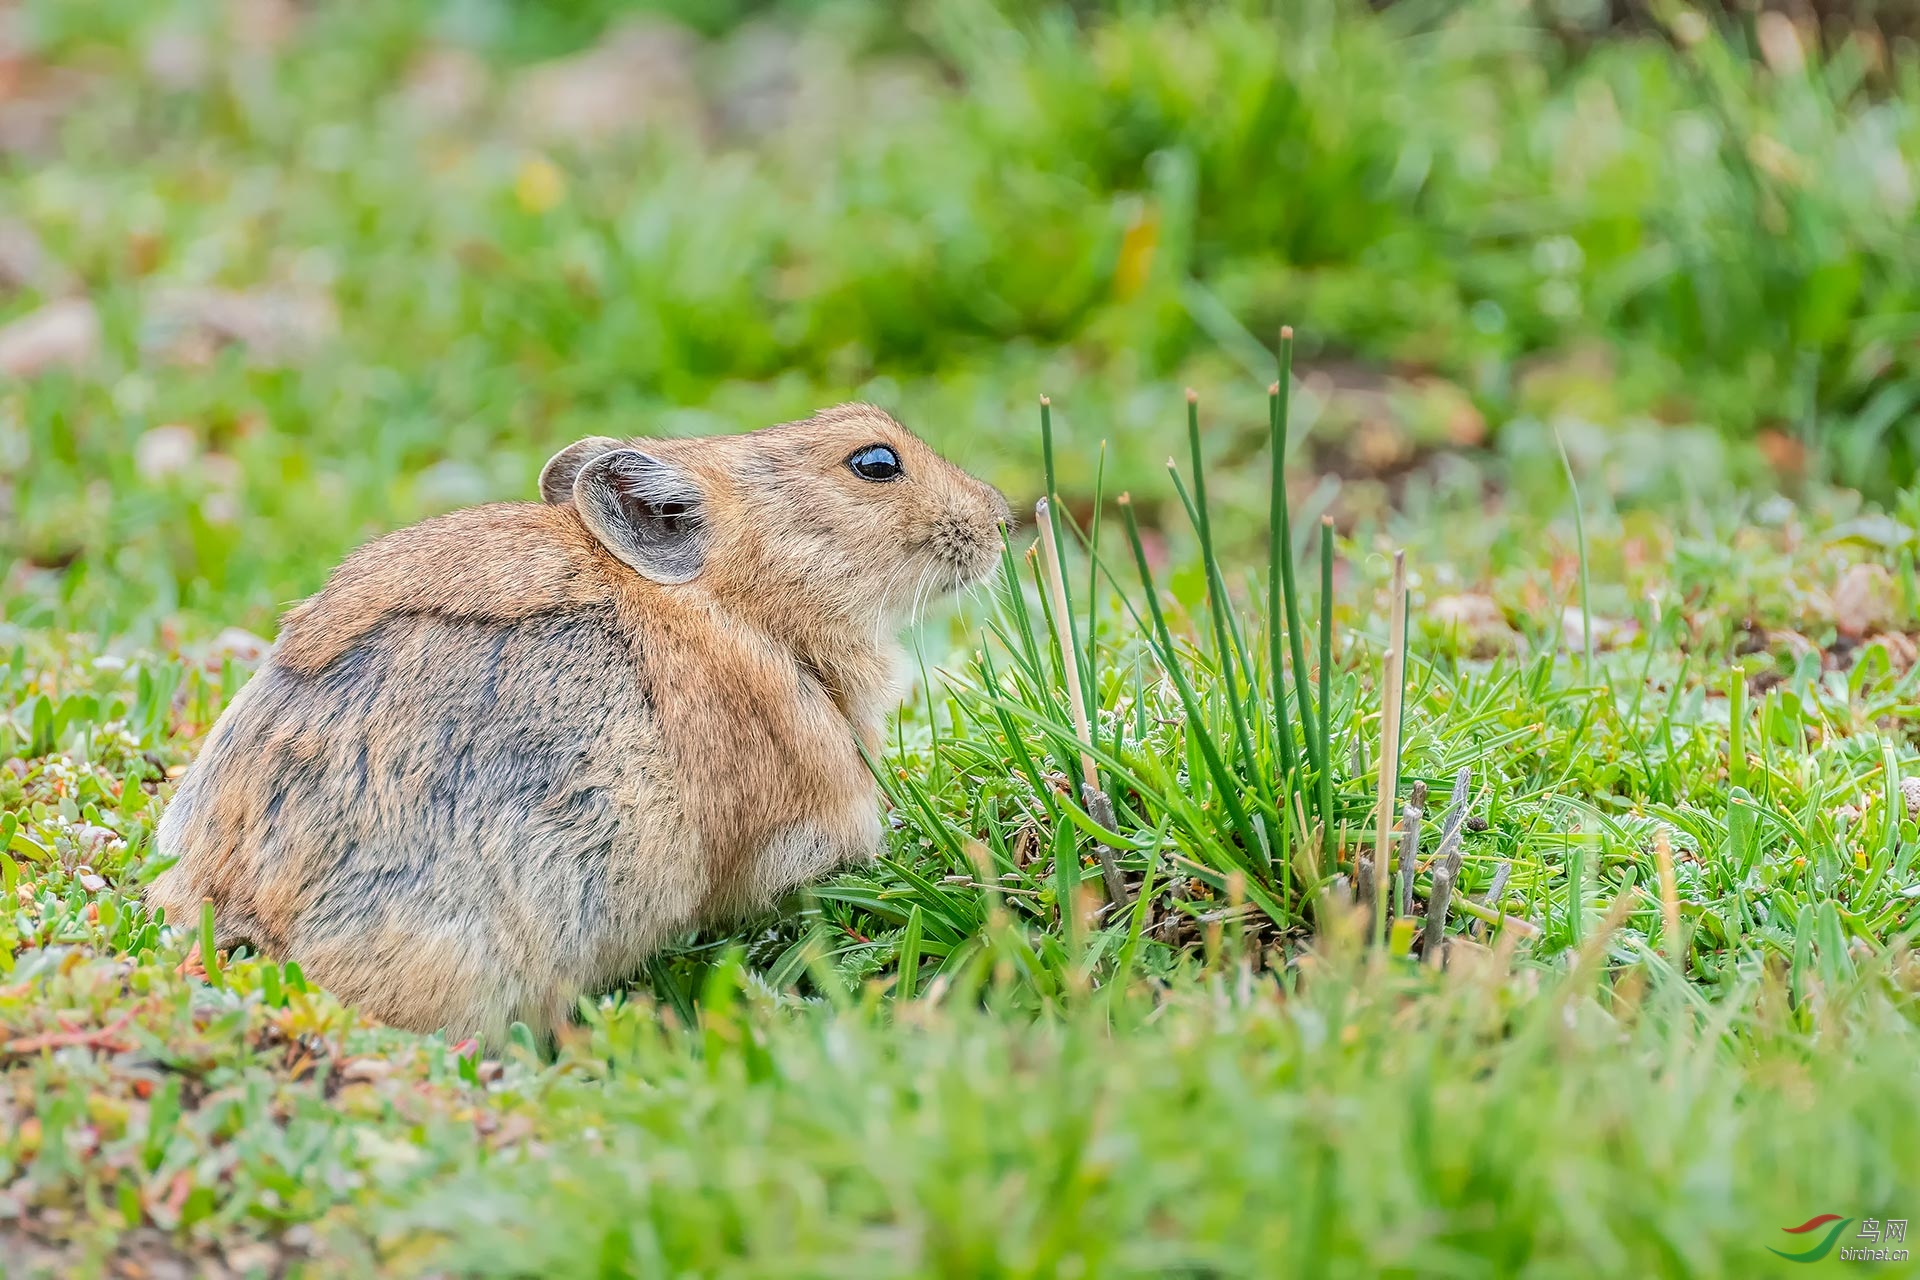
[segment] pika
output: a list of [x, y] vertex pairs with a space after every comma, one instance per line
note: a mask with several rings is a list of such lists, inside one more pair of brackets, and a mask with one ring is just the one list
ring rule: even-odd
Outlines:
[[213, 900], [217, 941], [298, 962], [306, 975], [371, 1016], [403, 1028], [499, 1038], [516, 1019], [543, 1035], [567, 1021], [581, 996], [622, 979], [675, 934], [765, 909], [792, 888], [874, 855], [884, 845], [877, 790], [866, 763], [902, 690], [898, 629], [926, 598], [985, 581], [997, 565], [1010, 509], [1001, 494], [943, 459], [879, 408], [855, 403], [741, 435], [693, 439], [580, 440], [549, 460], [538, 479], [542, 500], [462, 509], [382, 537], [351, 554], [319, 593], [290, 610], [262, 667], [220, 716], [157, 827], [158, 853], [177, 860], [153, 880], [147, 900], [179, 924]]

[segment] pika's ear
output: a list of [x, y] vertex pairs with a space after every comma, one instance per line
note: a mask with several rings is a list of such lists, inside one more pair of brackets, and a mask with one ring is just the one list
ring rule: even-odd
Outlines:
[[670, 585], [691, 581], [702, 569], [708, 540], [705, 498], [694, 479], [680, 468], [632, 448], [618, 448], [590, 459], [579, 471], [573, 489], [573, 503], [586, 525], [611, 553], [652, 581]]
[[620, 448], [622, 444], [615, 439], [595, 436], [582, 439], [556, 453], [544, 466], [539, 477], [538, 486], [542, 499], [549, 504], [563, 505], [572, 501], [575, 481], [582, 468], [596, 457]]

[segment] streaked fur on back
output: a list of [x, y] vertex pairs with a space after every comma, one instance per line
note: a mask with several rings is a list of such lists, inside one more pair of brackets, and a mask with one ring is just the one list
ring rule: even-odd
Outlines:
[[[577, 997], [632, 972], [651, 950], [689, 927], [763, 908], [791, 888], [875, 852], [882, 841], [876, 794], [857, 744], [875, 748], [898, 693], [896, 628], [923, 595], [982, 579], [992, 570], [1007, 509], [999, 495], [944, 461], [878, 409], [850, 404], [803, 421], [727, 438], [581, 442], [548, 464], [546, 503], [504, 503], [455, 512], [379, 539], [350, 556], [320, 593], [289, 612], [269, 659], [222, 716], [160, 823], [160, 851], [179, 860], [153, 883], [149, 899], [179, 923], [212, 898], [222, 946], [241, 941], [301, 964], [307, 975], [377, 1017], [402, 1026], [499, 1037], [516, 1018], [543, 1032], [566, 1020]], [[622, 483], [612, 463], [636, 457], [696, 499], [698, 542], [681, 548], [699, 568], [688, 581], [658, 582], [622, 559], [637, 553], [581, 513], [590, 484]], [[905, 476], [877, 485], [847, 468], [850, 453], [875, 442], [897, 450]]]

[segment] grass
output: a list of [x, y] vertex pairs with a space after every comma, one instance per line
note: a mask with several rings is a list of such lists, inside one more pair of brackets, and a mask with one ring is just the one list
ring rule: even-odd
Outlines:
[[[1795, 519], [1740, 548], [1756, 582], [1683, 576], [1715, 541], [1675, 537], [1671, 561], [1641, 568], [1677, 606], [1588, 666], [1551, 648], [1480, 662], [1459, 630], [1423, 626], [1406, 686], [1403, 777], [1440, 795], [1463, 764], [1474, 778], [1445, 974], [1408, 957], [1408, 932], [1369, 954], [1347, 912], [1343, 852], [1372, 847], [1379, 713], [1385, 565], [1349, 555], [1328, 673], [1331, 834], [1321, 833], [1302, 720], [1292, 720], [1298, 802], [1282, 813], [1266, 671], [1228, 681], [1218, 649], [1266, 654], [1265, 613], [1241, 593], [1216, 614], [1204, 565], [1160, 588], [1134, 525], [1125, 560], [1105, 556], [1077, 656], [1049, 646], [1043, 594], [1017, 558], [972, 663], [925, 689], [882, 767], [896, 817], [892, 852], [740, 935], [687, 940], [636, 989], [593, 1003], [557, 1047], [459, 1045], [367, 1027], [287, 968], [247, 956], [181, 973], [198, 921], [162, 930], [138, 901], [166, 775], [245, 675], [238, 663], [89, 661], [83, 642], [40, 635], [5, 668], [13, 765], [0, 778], [4, 1027], [12, 1116], [0, 1144], [15, 1249], [63, 1239], [62, 1266], [180, 1251], [247, 1264], [538, 1275], [847, 1266], [884, 1273], [1264, 1271], [1275, 1258], [1358, 1273], [1752, 1274], [1785, 1226], [1836, 1205], [1855, 1218], [1905, 1212], [1902, 1116], [1914, 1089], [1910, 935], [1919, 836], [1899, 783], [1920, 770], [1907, 730], [1918, 674], [1889, 662], [1890, 635], [1830, 667], [1837, 640], [1763, 590], [1774, 569], [1811, 594], [1854, 561], [1860, 522]], [[1080, 753], [1062, 674], [1077, 659], [1088, 673], [1114, 826], [1096, 826], [1070, 788]], [[1760, 693], [1735, 699], [1689, 648], [1732, 649], [1720, 609], [1767, 644], [1742, 660]], [[1113, 845], [1133, 902], [1102, 909], [1094, 843]], [[1662, 848], [1673, 848], [1674, 901], [1659, 890]], [[1587, 539], [1603, 563], [1618, 532], [1601, 525]], [[1256, 726], [1254, 758], [1239, 756], [1238, 718]]]
[[[1014, 18], [989, 6], [744, 5], [685, 14], [699, 36], [651, 45], [669, 122], [599, 143], [538, 133], [525, 78], [632, 12], [615, 6], [314, 6], [283, 32], [201, 6], [28, 4], [28, 89], [84, 83], [49, 138], [0, 162], [0, 198], [61, 268], [0, 294], [0, 322], [84, 292], [103, 322], [92, 358], [0, 387], [0, 1254], [5, 1274], [127, 1274], [176, 1262], [210, 1274], [1274, 1274], [1737, 1276], [1782, 1272], [1815, 1214], [1901, 1220], [1914, 1208], [1916, 819], [1920, 502], [1911, 471], [1913, 54], [1855, 36], [1793, 62], [1777, 27], [1690, 22], [1602, 36], [1484, 6], [1083, 7]], [[552, 1043], [454, 1044], [372, 1026], [270, 959], [190, 951], [204, 924], [149, 917], [153, 824], [204, 733], [253, 668], [248, 640], [361, 538], [455, 504], [528, 494], [542, 457], [579, 434], [733, 429], [855, 393], [883, 400], [1017, 500], [1046, 495], [1057, 574], [1015, 534], [998, 587], [913, 636], [922, 675], [876, 770], [889, 799], [889, 852], [733, 934], [685, 938]], [[218, 341], [168, 309], [189, 285], [332, 316], [299, 335]], [[1377, 860], [1382, 773], [1392, 817], [1426, 794], [1413, 865], [1368, 868], [1388, 911], [1352, 912], [1359, 854]], [[1279, 382], [1261, 339], [1299, 318]], [[1759, 473], [1753, 439], [1802, 473]]]
[[[1429, 625], [1414, 648], [1406, 685], [1402, 780], [1445, 795], [1460, 767], [1470, 768], [1477, 830], [1466, 839], [1459, 891], [1477, 897], [1499, 878], [1503, 895], [1482, 908], [1534, 924], [1533, 954], [1546, 958], [1576, 948], [1614, 901], [1631, 906], [1613, 942], [1643, 959], [1682, 940], [1659, 937], [1655, 836], [1664, 831], [1680, 851], [1688, 970], [1707, 984], [1737, 983], [1746, 968], [1780, 962], [1800, 974], [1819, 952], [1838, 964], [1853, 939], [1879, 949], [1909, 924], [1913, 824], [1900, 785], [1916, 766], [1905, 726], [1918, 674], [1889, 657], [1895, 636], [1868, 645], [1846, 671], [1834, 670], [1798, 634], [1806, 619], [1746, 612], [1757, 584], [1716, 584], [1704, 598], [1667, 581], [1635, 642], [1584, 665], [1546, 651], [1487, 664], [1462, 657], [1463, 638]], [[1192, 942], [1225, 919], [1282, 946], [1310, 924], [1356, 850], [1373, 843], [1381, 717], [1378, 657], [1389, 637], [1349, 634], [1319, 693], [1292, 685], [1296, 718], [1280, 720], [1298, 763], [1288, 786], [1265, 671], [1230, 680], [1234, 650], [1264, 653], [1263, 620], [1243, 602], [1215, 613], [1203, 597], [1218, 568], [1189, 577], [1185, 600], [1119, 578], [1098, 631], [1108, 644], [1079, 658], [1100, 694], [1098, 760], [1116, 805], [1123, 869], [1134, 882], [1159, 867], [1159, 892], [1140, 917]], [[919, 962], [977, 934], [995, 909], [1044, 928], [1072, 901], [1048, 868], [1059, 832], [1100, 833], [1064, 779], [1077, 777], [1075, 729], [1062, 701], [1064, 659], [1047, 651], [1032, 582], [989, 627], [993, 639], [952, 681], [887, 781], [924, 852], [823, 891], [820, 943], [844, 959], [885, 966], [891, 934], [920, 912]], [[1733, 636], [1702, 634], [1728, 602], [1741, 609], [1747, 636], [1774, 636], [1737, 668], [1739, 697], [1689, 649], [1731, 647]], [[1329, 708], [1325, 787], [1308, 761], [1315, 696]], [[1046, 938], [1038, 969], [1056, 990], [1068, 986], [1060, 939]], [[1095, 974], [1109, 971], [1135, 921], [1111, 918]], [[1778, 544], [1830, 550], [1833, 543], [1797, 524], [1777, 532]], [[1378, 576], [1363, 584], [1361, 625], [1387, 614]], [[1135, 528], [1128, 531], [1136, 574], [1154, 580]], [[944, 890], [923, 862], [928, 855], [956, 887]], [[1521, 628], [1553, 636], [1557, 615]], [[1809, 586], [1805, 566], [1784, 571]], [[1767, 691], [1749, 700], [1748, 679]]]
[[[294, 22], [229, 26], [219, 5], [89, 2], [23, 5], [22, 110], [53, 123], [0, 164], [0, 199], [54, 265], [0, 296], [0, 322], [84, 292], [102, 318], [96, 357], [9, 388], [0, 433], [7, 556], [59, 571], [48, 584], [8, 587], [10, 616], [152, 642], [163, 620], [261, 630], [349, 547], [380, 531], [479, 498], [523, 495], [546, 454], [582, 434], [713, 430], [788, 417], [853, 393], [885, 400], [1008, 491], [1031, 496], [1039, 462], [1021, 409], [1043, 388], [1062, 399], [1063, 493], [1084, 501], [1103, 434], [1112, 491], [1150, 492], [1187, 384], [1214, 406], [1221, 549], [1237, 559], [1258, 553], [1263, 338], [1283, 320], [1312, 317], [1296, 419], [1319, 463], [1345, 472], [1343, 523], [1384, 509], [1371, 476], [1467, 443], [1525, 480], [1537, 439], [1651, 432], [1709, 466], [1621, 467], [1623, 492], [1686, 498], [1697, 474], [1755, 474], [1753, 454], [1716, 443], [1765, 433], [1774, 454], [1887, 494], [1911, 470], [1912, 322], [1920, 273], [1907, 227], [1916, 154], [1912, 56], [1857, 39], [1784, 70], [1747, 56], [1755, 32], [1737, 25], [1568, 45], [1498, 5], [1396, 5], [1376, 16], [1345, 0], [1289, 0], [1267, 16], [1251, 8], [1091, 10], [1080, 28], [1059, 8], [1018, 20], [982, 4], [935, 5], [902, 24], [889, 6], [795, 4], [684, 46], [661, 36], [667, 100], [605, 109], [657, 123], [590, 145], [540, 121], [538, 59], [579, 53], [615, 7], [477, 6], [466, 19], [421, 0], [322, 6]], [[237, 290], [295, 327], [293, 341], [220, 342], [182, 322], [161, 295], [184, 288]], [[195, 466], [171, 469], [141, 438], [183, 425]], [[771, 96], [783, 126], [743, 113], [749, 90]]]
[[[172, 1232], [186, 1242], [276, 1240], [258, 1260], [291, 1261], [316, 1274], [438, 1269], [477, 1275], [590, 1275], [683, 1272], [842, 1274], [1269, 1274], [1277, 1266], [1334, 1274], [1753, 1275], [1781, 1267], [1766, 1250], [1817, 1209], [1898, 1218], [1912, 1200], [1913, 1030], [1876, 977], [1822, 1002], [1817, 1050], [1787, 1015], [1788, 992], [1765, 982], [1706, 1008], [1669, 983], [1628, 996], [1579, 967], [1517, 1005], [1497, 969], [1469, 978], [1324, 969], [1282, 1001], [1233, 968], [1164, 999], [1100, 1002], [1039, 1022], [957, 993], [894, 1004], [871, 995], [836, 1009], [786, 1009], [733, 963], [715, 970], [696, 1030], [642, 1003], [600, 1009], [551, 1063], [517, 1051], [482, 1065], [441, 1045], [356, 1029], [320, 997], [263, 990], [264, 966], [241, 961], [227, 993], [185, 990], [137, 1003], [131, 1040], [159, 1055], [137, 1070], [69, 1050], [12, 1070], [35, 1091], [36, 1111], [6, 1138], [10, 1154], [93, 1241]], [[88, 961], [45, 983], [67, 1010], [127, 1008], [109, 966]]]

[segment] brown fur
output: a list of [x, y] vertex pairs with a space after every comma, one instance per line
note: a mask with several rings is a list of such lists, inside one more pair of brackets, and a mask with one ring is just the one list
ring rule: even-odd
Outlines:
[[[543, 478], [550, 502], [499, 504], [455, 512], [384, 537], [350, 556], [320, 593], [291, 611], [264, 667], [227, 709], [161, 822], [160, 851], [179, 860], [153, 883], [149, 900], [183, 923], [211, 896], [222, 944], [248, 939], [378, 1017], [407, 1027], [499, 1036], [515, 1018], [545, 1032], [566, 1018], [578, 995], [630, 973], [649, 951], [691, 926], [763, 908], [792, 887], [876, 851], [882, 841], [875, 790], [857, 744], [875, 748], [897, 694], [895, 630], [925, 595], [984, 579], [994, 566], [1007, 504], [871, 406], [847, 405], [799, 422], [732, 437], [631, 442], [668, 476], [697, 490], [702, 552], [691, 580], [664, 583], [638, 571], [575, 505], [619, 441], [585, 441], [556, 458]], [[848, 455], [873, 442], [897, 449], [905, 477], [877, 484], [850, 471]]]

